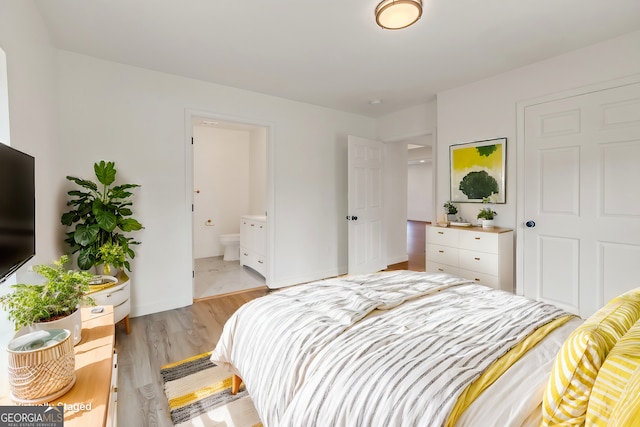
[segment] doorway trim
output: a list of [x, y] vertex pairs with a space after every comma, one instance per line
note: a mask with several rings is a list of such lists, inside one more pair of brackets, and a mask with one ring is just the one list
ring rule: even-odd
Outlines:
[[185, 243], [185, 252], [191, 268], [191, 297], [193, 301], [194, 289], [194, 274], [195, 268], [193, 254], [193, 205], [194, 201], [193, 172], [193, 147], [192, 143], [193, 133], [192, 120], [197, 117], [223, 122], [233, 122], [246, 125], [266, 128], [267, 160], [267, 221], [267, 267], [266, 282], [267, 288], [273, 281], [275, 250], [275, 206], [275, 123], [259, 120], [221, 114], [203, 110], [185, 109], [185, 219], [188, 231]]
[[523, 244], [524, 234], [524, 224], [526, 220], [524, 216], [524, 202], [525, 178], [524, 174], [525, 162], [524, 152], [525, 136], [524, 122], [526, 108], [535, 105], [614, 88], [628, 85], [636, 83], [640, 83], [640, 74], [633, 75], [561, 91], [517, 102], [516, 141], [516, 221], [515, 227], [516, 235], [516, 278], [515, 294], [520, 295], [524, 295], [524, 249]]

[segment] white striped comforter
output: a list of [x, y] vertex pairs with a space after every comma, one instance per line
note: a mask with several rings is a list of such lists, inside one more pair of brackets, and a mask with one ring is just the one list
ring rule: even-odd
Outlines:
[[449, 275], [396, 271], [322, 281], [282, 290], [244, 305], [226, 323], [222, 336], [212, 355], [214, 363], [226, 365], [243, 379], [265, 427], [388, 426], [443, 426], [460, 393], [493, 362], [538, 327], [566, 313], [553, 306], [494, 290]]

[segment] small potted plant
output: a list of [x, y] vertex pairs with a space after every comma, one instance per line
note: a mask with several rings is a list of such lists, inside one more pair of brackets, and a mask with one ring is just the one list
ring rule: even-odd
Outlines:
[[9, 320], [13, 321], [16, 331], [23, 329], [27, 332], [35, 330], [66, 329], [70, 330], [75, 346], [80, 340], [81, 326], [80, 305], [94, 305], [93, 300], [85, 295], [89, 289], [89, 283], [93, 275], [84, 271], [67, 270], [63, 266], [69, 262], [68, 255], [63, 255], [58, 261], [54, 261], [52, 266], [46, 265], [37, 265], [33, 267], [33, 271], [44, 277], [45, 281], [41, 284], [19, 284], [13, 285], [14, 291], [0, 298], [0, 303], [7, 312]]
[[[484, 207], [478, 213], [477, 217], [481, 222], [483, 228], [490, 228], [494, 226], [494, 218], [497, 214], [492, 208], [488, 207]], [[489, 198], [483, 198], [483, 203], [490, 203], [491, 199]]]
[[122, 268], [125, 264], [125, 252], [122, 246], [116, 243], [109, 242], [102, 245], [98, 250], [98, 258], [102, 263], [102, 274], [109, 276], [112, 272], [115, 276], [118, 270]]
[[456, 215], [458, 212], [458, 208], [450, 201], [446, 201], [443, 206], [447, 215], [447, 220], [450, 221], [455, 221], [456, 219]]

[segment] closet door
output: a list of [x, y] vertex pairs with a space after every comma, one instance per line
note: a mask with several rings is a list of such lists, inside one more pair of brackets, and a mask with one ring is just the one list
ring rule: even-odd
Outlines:
[[526, 296], [550, 302], [583, 316], [588, 316], [615, 296], [637, 286], [640, 272], [640, 135], [640, 82], [524, 107], [524, 201], [523, 262], [524, 292]]

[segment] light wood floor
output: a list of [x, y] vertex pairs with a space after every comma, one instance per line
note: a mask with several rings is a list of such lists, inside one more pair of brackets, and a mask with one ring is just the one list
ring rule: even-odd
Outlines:
[[266, 287], [264, 290], [250, 291], [229, 296], [198, 301], [191, 306], [130, 319], [131, 335], [126, 335], [123, 325], [118, 325], [116, 333], [116, 350], [118, 354], [118, 425], [130, 427], [145, 426], [172, 426], [159, 372], [163, 365], [212, 350], [220, 337], [224, 324], [234, 311], [249, 300], [268, 294]]
[[[127, 427], [172, 426], [159, 372], [161, 366], [212, 350], [220, 337], [224, 323], [242, 304], [264, 295], [269, 292], [266, 288], [198, 301], [191, 306], [130, 319], [131, 333], [127, 335], [122, 324], [117, 324], [116, 337], [116, 350], [118, 354], [118, 425]], [[425, 258], [425, 222], [409, 221], [407, 226], [409, 262], [389, 266], [389, 270], [407, 269], [424, 272]]]

